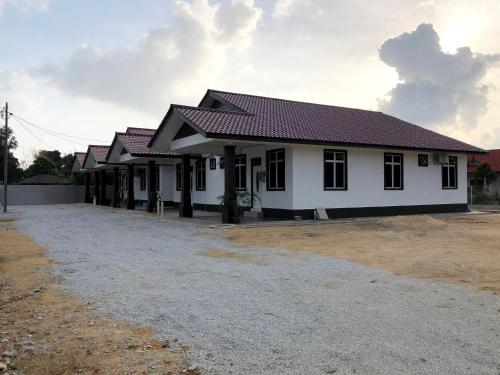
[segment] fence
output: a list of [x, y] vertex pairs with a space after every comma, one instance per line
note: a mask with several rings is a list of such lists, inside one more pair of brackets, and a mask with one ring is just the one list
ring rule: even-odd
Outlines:
[[[79, 203], [84, 202], [85, 186], [79, 185], [8, 185], [8, 196], [7, 201], [8, 205], [29, 205], [52, 204], [56, 204]], [[3, 186], [0, 186], [0, 201], [3, 205]]]

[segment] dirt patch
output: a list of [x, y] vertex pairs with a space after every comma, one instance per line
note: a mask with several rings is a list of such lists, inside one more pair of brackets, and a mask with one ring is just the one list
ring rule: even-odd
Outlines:
[[358, 220], [321, 225], [258, 227], [254, 228], [243, 227], [227, 229], [221, 232], [223, 237], [239, 245], [278, 248], [317, 254], [339, 258], [389, 270], [394, 273], [436, 279], [444, 281], [467, 284], [479, 289], [500, 292], [500, 215], [491, 215], [470, 215], [434, 217], [426, 216], [405, 216], [368, 220]]
[[202, 255], [208, 256], [214, 258], [223, 258], [246, 262], [255, 262], [257, 261], [256, 257], [253, 256], [249, 254], [240, 253], [232, 251], [213, 249], [211, 249], [207, 251], [202, 253]]
[[90, 309], [75, 298], [60, 291], [56, 282], [46, 270], [51, 267], [51, 262], [44, 254], [44, 250], [28, 237], [17, 232], [10, 223], [2, 222], [0, 228], [0, 367], [7, 364], [7, 371], [15, 371], [26, 374], [153, 374], [157, 373], [166, 374], [182, 373], [187, 374], [199, 374], [198, 369], [190, 368], [185, 353], [187, 348], [172, 340], [172, 342], [155, 340], [151, 328], [133, 326], [94, 314]]

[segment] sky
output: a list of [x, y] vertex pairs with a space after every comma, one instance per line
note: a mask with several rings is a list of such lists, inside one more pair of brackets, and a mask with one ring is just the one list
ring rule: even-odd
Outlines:
[[[42, 149], [58, 149], [63, 152], [85, 151], [87, 143], [104, 144], [111, 142], [115, 131], [122, 131], [128, 126], [156, 128], [171, 104], [197, 105], [208, 88], [381, 111], [484, 148], [500, 148], [500, 0], [396, 0], [147, 0], [0, 0], [0, 103], [9, 101], [9, 109], [15, 116], [9, 121], [20, 144], [15, 155], [28, 164], [36, 151]], [[51, 130], [51, 135], [36, 126]]]

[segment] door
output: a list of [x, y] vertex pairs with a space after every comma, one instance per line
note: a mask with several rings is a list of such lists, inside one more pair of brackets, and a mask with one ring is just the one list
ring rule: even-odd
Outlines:
[[259, 157], [251, 159], [251, 206], [255, 211], [260, 211], [262, 204], [262, 192], [263, 188], [262, 167], [262, 159]]

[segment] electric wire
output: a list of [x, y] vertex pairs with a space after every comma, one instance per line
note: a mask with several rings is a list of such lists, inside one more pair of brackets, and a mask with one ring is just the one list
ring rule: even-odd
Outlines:
[[29, 134], [38, 141], [46, 146], [47, 146], [51, 147], [48, 144], [35, 134], [26, 126], [20, 121], [17, 118], [13, 117], [16, 122]]

